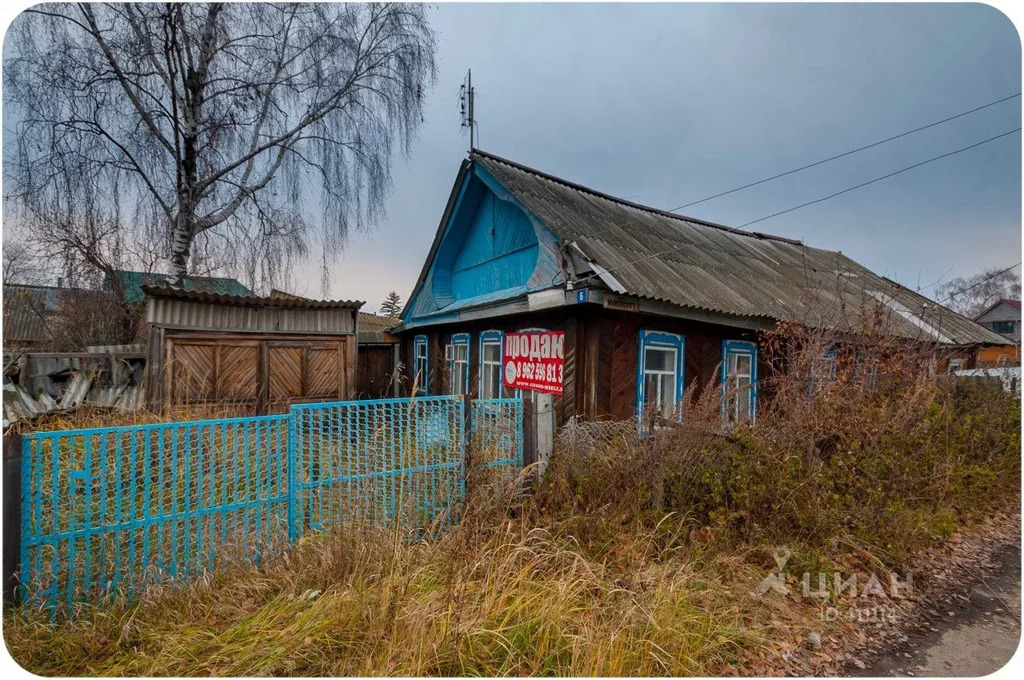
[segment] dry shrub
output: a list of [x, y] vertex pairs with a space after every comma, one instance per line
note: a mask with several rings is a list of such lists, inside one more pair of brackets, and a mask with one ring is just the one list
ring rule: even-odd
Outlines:
[[641, 437], [635, 423], [572, 423], [560, 433], [558, 451], [536, 501], [547, 517], [572, 517], [579, 535], [588, 537], [598, 549], [623, 526], [656, 524], [673, 512], [673, 536], [713, 535], [733, 543], [830, 545], [835, 539], [880, 553], [895, 561], [934, 536], [949, 533], [960, 519], [984, 512], [1001, 499], [1020, 493], [1020, 402], [996, 388], [936, 374], [934, 365], [943, 361], [940, 350], [881, 336], [842, 338], [786, 325], [761, 339], [758, 421], [727, 430], [722, 424], [720, 387], [707, 384], [696, 399], [692, 390], [685, 396], [682, 423], [652, 429]]

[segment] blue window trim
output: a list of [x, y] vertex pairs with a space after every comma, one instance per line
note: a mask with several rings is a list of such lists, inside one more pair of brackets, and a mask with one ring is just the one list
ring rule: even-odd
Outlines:
[[[471, 355], [470, 346], [470, 337], [469, 333], [458, 333], [451, 336], [450, 342], [453, 347], [457, 345], [465, 345], [466, 349], [466, 369], [462, 394], [469, 394]], [[451, 379], [454, 375], [454, 348], [453, 351], [453, 359], [448, 362], [450, 381], [451, 384]], [[452, 394], [461, 394], [455, 390], [455, 386], [450, 384], [449, 388]]]
[[413, 374], [413, 379], [416, 380], [416, 374], [419, 369], [418, 365], [418, 358], [419, 348], [422, 346], [424, 350], [425, 369], [420, 377], [420, 384], [417, 395], [429, 395], [429, 347], [427, 335], [416, 335], [414, 339]]
[[757, 344], [751, 341], [735, 340], [723, 340], [720, 379], [722, 399], [722, 411], [723, 421], [728, 422], [726, 411], [727, 404], [724, 398], [726, 390], [728, 377], [728, 357], [730, 353], [745, 353], [751, 357], [751, 423], [756, 422], [758, 399], [758, 377]]
[[[497, 341], [499, 345], [499, 371], [502, 371], [502, 364], [504, 344], [504, 332], [497, 330], [488, 330], [480, 333], [478, 344], [479, 349], [478, 353], [479, 357], [478, 378], [478, 398], [483, 399], [484, 370], [484, 356], [483, 347], [485, 343], [492, 343]], [[499, 380], [499, 393], [492, 398], [501, 398], [505, 391], [503, 380]]]
[[685, 389], [685, 336], [659, 331], [641, 329], [638, 334], [638, 347], [636, 385], [636, 398], [635, 409], [637, 418], [641, 419], [643, 414], [645, 355], [647, 347], [656, 347], [667, 348], [676, 350], [675, 405], [680, 405]]

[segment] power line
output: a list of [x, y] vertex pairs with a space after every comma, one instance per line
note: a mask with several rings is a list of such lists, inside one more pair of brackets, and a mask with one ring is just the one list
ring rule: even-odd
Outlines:
[[840, 153], [818, 161], [731, 189], [690, 202], [669, 210], [671, 212], [702, 203], [749, 188], [839, 159], [901, 138], [945, 123], [1021, 96], [1021, 92], [1017, 93], [957, 114], [854, 149]]
[[993, 274], [965, 288], [951, 294], [941, 302], [949, 302], [956, 296], [966, 292], [976, 287], [1021, 265], [1023, 262], [1019, 262], [1014, 265]]
[[842, 190], [827, 196], [804, 203], [800, 205], [759, 218], [740, 225], [739, 229], [760, 222], [821, 202], [908, 171], [927, 164], [971, 149], [1020, 131], [1020, 127], [1014, 129], [976, 143], [926, 160], [903, 168], [899, 170]]
[[[860, 147], [834, 155], [824, 159], [741, 186], [663, 211], [670, 213], [720, 197], [727, 195], [833, 161], [901, 138], [945, 123], [1021, 96], [1021, 92], [1013, 94], [954, 115]], [[595, 237], [617, 228], [625, 228], [639, 221], [634, 219], [620, 224], [612, 225], [591, 235]], [[701, 222], [699, 218], [691, 218]]]
[[[943, 154], [859, 184], [821, 198], [747, 222], [738, 228], [741, 228], [824, 201], [916, 168], [932, 162], [958, 154], [1020, 131], [1019, 127], [974, 144]], [[687, 246], [684, 244], [631, 261], [604, 270], [604, 272], [609, 273], [620, 268], [636, 264], [678, 251]], [[581, 279], [575, 283], [582, 283], [598, 276], [595, 272]]]

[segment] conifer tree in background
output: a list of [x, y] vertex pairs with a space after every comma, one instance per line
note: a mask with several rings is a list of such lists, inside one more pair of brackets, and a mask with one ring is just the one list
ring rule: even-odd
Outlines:
[[403, 307], [403, 303], [401, 297], [396, 291], [392, 290], [387, 295], [384, 301], [382, 302], [378, 313], [383, 316], [394, 318], [399, 318]]

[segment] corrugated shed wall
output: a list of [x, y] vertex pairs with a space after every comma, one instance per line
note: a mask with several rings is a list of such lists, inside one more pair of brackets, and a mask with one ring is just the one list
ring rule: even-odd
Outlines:
[[161, 298], [150, 298], [147, 310], [147, 321], [151, 324], [213, 330], [248, 332], [276, 332], [345, 334], [354, 332], [356, 310], [347, 308], [313, 308], [257, 307]]

